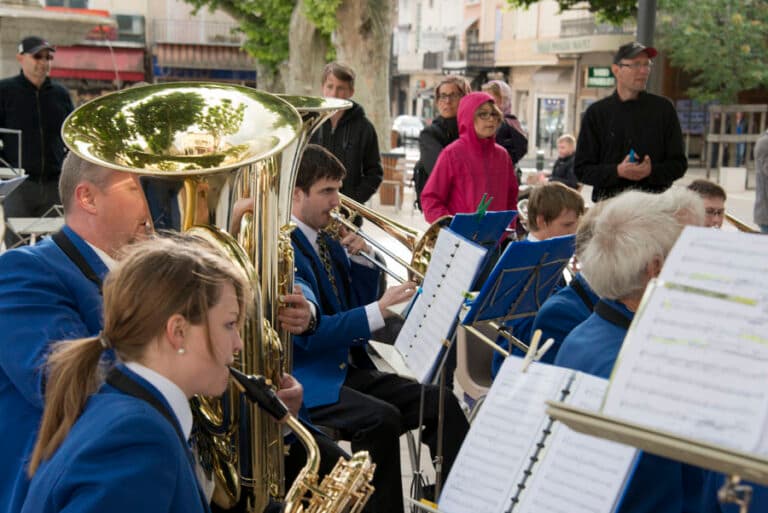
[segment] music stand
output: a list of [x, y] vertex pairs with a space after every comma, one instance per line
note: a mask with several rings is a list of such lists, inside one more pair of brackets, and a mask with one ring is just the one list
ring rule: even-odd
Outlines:
[[[565, 267], [573, 254], [575, 247], [575, 236], [570, 235], [539, 241], [521, 241], [509, 244], [492, 271], [478, 294], [469, 305], [461, 322], [468, 331], [472, 332], [506, 356], [507, 352], [478, 332], [474, 325], [480, 322], [499, 322], [535, 316], [543, 303], [554, 291]], [[494, 326], [499, 333], [524, 352], [528, 352], [528, 346], [507, 332], [505, 326]]]
[[742, 513], [748, 511], [750, 489], [742, 498], [743, 488], [739, 489], [739, 481], [743, 478], [764, 485], [768, 485], [768, 460], [756, 456], [663, 431], [652, 429], [620, 419], [603, 415], [599, 413], [574, 407], [560, 402], [548, 401], [547, 414], [567, 425], [575, 431], [633, 446], [647, 452], [722, 473], [729, 476], [721, 491], [728, 497], [736, 497], [731, 501], [740, 505]]

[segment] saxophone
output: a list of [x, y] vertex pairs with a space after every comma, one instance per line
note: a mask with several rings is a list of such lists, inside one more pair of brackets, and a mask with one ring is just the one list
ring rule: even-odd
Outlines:
[[366, 451], [360, 451], [354, 454], [349, 461], [340, 458], [330, 473], [323, 478], [322, 482], [318, 485], [318, 473], [319, 461], [316, 445], [311, 435], [303, 425], [289, 413], [287, 408], [280, 400], [263, 376], [249, 376], [231, 367], [230, 372], [236, 384], [250, 400], [257, 404], [275, 419], [286, 423], [305, 447], [308, 461], [286, 495], [284, 509], [284, 513], [360, 513], [375, 489], [369, 484], [372, 479], [375, 467]]

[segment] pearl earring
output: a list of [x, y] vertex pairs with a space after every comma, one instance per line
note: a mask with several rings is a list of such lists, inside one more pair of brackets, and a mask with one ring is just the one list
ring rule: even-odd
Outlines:
[[186, 352], [185, 348], [181, 347], [177, 350], [177, 354], [182, 355], [184, 355]]

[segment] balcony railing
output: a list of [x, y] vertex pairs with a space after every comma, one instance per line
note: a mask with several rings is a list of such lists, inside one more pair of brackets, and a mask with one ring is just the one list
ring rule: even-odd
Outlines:
[[186, 20], [155, 19], [153, 23], [153, 40], [157, 43], [162, 43], [222, 45], [241, 46], [245, 39], [243, 34], [235, 30], [239, 26], [235, 23]]
[[481, 43], [469, 43], [467, 49], [467, 67], [488, 68], [493, 68], [495, 63], [495, 42], [483, 42]]
[[636, 26], [632, 23], [624, 23], [623, 25], [617, 26], [607, 23], [597, 23], [594, 17], [586, 17], [561, 21], [560, 30], [560, 37], [574, 37], [598, 34], [633, 34]]

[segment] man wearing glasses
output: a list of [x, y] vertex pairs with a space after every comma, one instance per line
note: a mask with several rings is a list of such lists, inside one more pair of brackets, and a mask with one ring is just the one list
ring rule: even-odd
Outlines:
[[[63, 121], [74, 108], [68, 89], [50, 80], [49, 75], [55, 49], [48, 41], [36, 36], [28, 36], [20, 41], [16, 58], [22, 70], [18, 75], [0, 81], [0, 128], [22, 130], [22, 147], [21, 164], [29, 178], [6, 199], [4, 205], [5, 217], [41, 217], [55, 204], [59, 204], [58, 180], [66, 150], [60, 135], [60, 131]], [[3, 144], [0, 155], [10, 166], [19, 167], [18, 143], [15, 134], [0, 134]], [[17, 235], [8, 230], [5, 237], [6, 247], [12, 247], [18, 240]]]
[[611, 68], [616, 80], [616, 89], [613, 94], [592, 104], [585, 113], [579, 135], [575, 160], [575, 173], [579, 181], [593, 186], [592, 201], [598, 201], [611, 197], [627, 189], [635, 188], [651, 192], [662, 192], [671, 186], [673, 182], [685, 174], [687, 163], [680, 124], [674, 107], [668, 99], [645, 91], [657, 50], [634, 41], [621, 46], [615, 54]]

